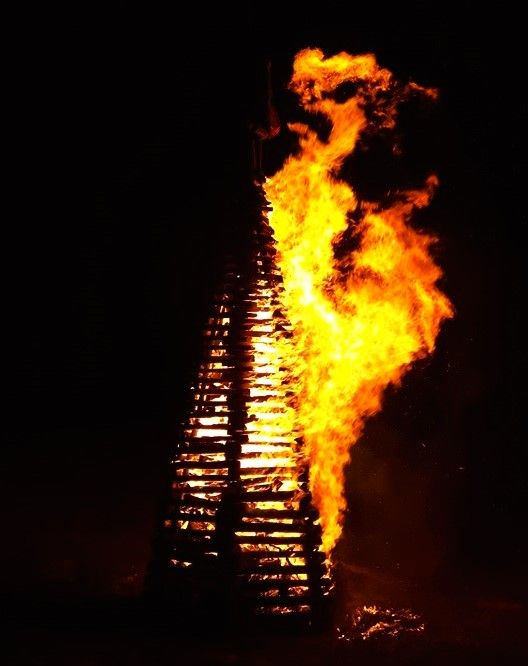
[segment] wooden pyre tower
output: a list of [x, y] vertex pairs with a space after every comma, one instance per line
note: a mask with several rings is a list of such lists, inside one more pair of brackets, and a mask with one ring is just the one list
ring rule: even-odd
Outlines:
[[[250, 617], [291, 617], [309, 626], [319, 626], [326, 613], [332, 585], [328, 562], [321, 548], [321, 530], [308, 487], [308, 471], [301, 453], [301, 441], [295, 429], [295, 408], [288, 371], [288, 347], [292, 332], [282, 308], [282, 279], [276, 263], [275, 241], [268, 220], [269, 209], [260, 184], [261, 140], [267, 137], [258, 132], [260, 139], [254, 142], [253, 161], [256, 184], [249, 207], [253, 220], [250, 240], [242, 256], [229, 262], [222, 285], [216, 294], [204, 333], [204, 353], [191, 394], [191, 404], [171, 466], [170, 491], [156, 540], [148, 581], [148, 592], [187, 613]], [[268, 112], [271, 108], [271, 88], [268, 90]]]

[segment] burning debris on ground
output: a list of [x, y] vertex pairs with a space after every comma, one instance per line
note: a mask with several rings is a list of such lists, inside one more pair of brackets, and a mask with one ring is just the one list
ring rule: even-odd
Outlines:
[[424, 631], [425, 625], [419, 615], [408, 609], [383, 609], [375, 606], [364, 606], [355, 610], [351, 615], [346, 615], [343, 624], [336, 628], [337, 638], [347, 642], [360, 639], [367, 640], [379, 638], [392, 638], [407, 633], [418, 633]]

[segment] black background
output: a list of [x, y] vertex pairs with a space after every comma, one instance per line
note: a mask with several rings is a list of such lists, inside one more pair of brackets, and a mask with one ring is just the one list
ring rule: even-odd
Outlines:
[[[390, 163], [382, 148], [347, 164], [347, 174], [357, 176], [359, 195], [397, 185], [418, 185], [431, 170], [439, 174], [441, 187], [430, 208], [416, 222], [440, 237], [435, 253], [446, 274], [441, 284], [455, 304], [456, 318], [444, 326], [434, 358], [415, 367], [398, 390], [389, 390], [384, 411], [370, 422], [354, 453], [348, 476], [349, 513], [338, 556], [350, 566], [378, 570], [436, 588], [473, 589], [515, 598], [525, 593], [526, 537], [522, 359], [523, 253], [522, 119], [519, 18], [512, 7], [497, 11], [420, 2], [361, 8], [357, 3], [249, 3], [215, 6], [174, 3], [122, 3], [107, 7], [98, 15], [89, 55], [97, 65], [85, 88], [86, 120], [73, 123], [65, 106], [59, 117], [76, 158], [64, 165], [69, 177], [51, 186], [50, 206], [22, 229], [23, 264], [16, 282], [22, 351], [16, 361], [21, 385], [9, 414], [8, 461], [14, 465], [6, 484], [7, 496], [2, 586], [5, 591], [43, 598], [134, 594], [140, 590], [166, 470], [199, 350], [199, 334], [224, 253], [234, 246], [244, 222], [244, 192], [249, 183], [247, 125], [261, 107], [262, 61], [271, 57], [278, 114], [292, 118], [296, 111], [286, 87], [295, 51], [317, 45], [327, 53], [371, 51], [399, 77], [440, 88], [440, 101], [402, 116], [405, 157]], [[70, 203], [70, 184], [89, 184], [95, 174], [97, 210], [91, 221], [91, 195]], [[269, 162], [278, 165], [293, 142], [285, 135], [267, 150]], [[74, 65], [65, 77], [65, 90], [83, 77]], [[95, 165], [82, 147], [95, 132]], [[57, 207], [66, 211], [65, 221], [53, 224]]]

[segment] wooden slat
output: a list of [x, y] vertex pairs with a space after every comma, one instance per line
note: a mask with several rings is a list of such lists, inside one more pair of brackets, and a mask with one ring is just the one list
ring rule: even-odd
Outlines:
[[259, 544], [263, 545], [270, 544], [278, 544], [286, 546], [293, 544], [304, 543], [306, 540], [306, 536], [271, 536], [243, 536], [235, 535], [234, 538], [237, 543], [242, 544]]
[[286, 613], [283, 609], [283, 606], [269, 606], [271, 607], [261, 606], [257, 604], [253, 610], [254, 614], [260, 617], [275, 618], [280, 622], [287, 621], [289, 617], [292, 621], [302, 617], [309, 617], [313, 610], [311, 605], [307, 604], [301, 605], [291, 605]]
[[[173, 482], [171, 488], [172, 490], [173, 500], [177, 502], [184, 501], [187, 505], [189, 502], [183, 498], [191, 494], [196, 495], [198, 494], [203, 495], [213, 495], [219, 494], [217, 505], [221, 502], [221, 495], [227, 487], [227, 484], [222, 484], [213, 486], [209, 485], [193, 486], [184, 486], [183, 482], [177, 483]], [[224, 480], [228, 480], [227, 476], [221, 478]], [[188, 480], [184, 483], [189, 484]]]
[[312, 553], [304, 547], [303, 543], [301, 550], [297, 551], [245, 551], [237, 554], [237, 557], [241, 563], [249, 564], [254, 563], [255, 569], [254, 573], [260, 573], [258, 560], [267, 559], [275, 559], [284, 558], [289, 559], [294, 557], [299, 558], [308, 558]]
[[300, 501], [303, 495], [297, 491], [256, 491], [254, 492], [247, 492], [243, 497], [241, 501], [244, 502], [258, 502], [271, 501], [278, 502], [291, 500]]
[[[185, 498], [181, 497], [177, 500], [186, 506], [191, 506], [211, 508], [218, 508], [220, 505], [220, 497], [218, 500], [214, 500], [192, 497], [189, 495], [193, 492], [201, 492], [197, 490], [193, 491], [187, 488], [185, 489], [173, 489], [173, 493], [181, 496], [186, 494]], [[209, 492], [216, 492], [220, 493], [223, 489], [219, 488], [218, 490], [212, 488]]]
[[246, 509], [244, 512], [244, 517], [264, 517], [269, 518], [274, 517], [281, 518], [294, 518], [304, 521], [305, 517], [303, 515], [299, 510], [293, 509]]
[[272, 523], [254, 523], [242, 522], [236, 531], [244, 531], [267, 532], [275, 531], [290, 532], [305, 532], [307, 527], [311, 527], [306, 524], [286, 524], [274, 522]]
[[[196, 430], [198, 429], [207, 431], [210, 430], [224, 430], [229, 431], [230, 425], [229, 423], [209, 424], [190, 424], [185, 426], [183, 430], [185, 435], [187, 430]], [[194, 417], [194, 415], [192, 418], [196, 419], [203, 418], [198, 416]], [[228, 437], [229, 435], [228, 431], [224, 437]], [[207, 418], [213, 418], [211, 417], [204, 417]]]
[[[217, 469], [228, 468], [228, 463], [226, 460], [220, 461], [198, 461], [178, 460], [174, 465], [174, 469]], [[195, 454], [189, 454], [192, 455], [197, 455]]]
[[229, 409], [225, 409], [221, 411], [215, 411], [215, 408], [219, 406], [227, 406], [227, 403], [193, 403], [193, 411], [189, 414], [190, 418], [201, 418], [222, 417], [226, 417], [228, 418], [236, 413], [234, 410]]
[[244, 587], [251, 590], [262, 590], [273, 589], [286, 590], [293, 587], [303, 587], [308, 588], [307, 593], [309, 590], [309, 580], [254, 580], [244, 582]]
[[168, 514], [167, 518], [173, 521], [182, 520], [183, 521], [187, 520], [191, 522], [203, 522], [216, 523], [216, 515], [198, 514], [189, 514], [178, 512]]
[[233, 441], [231, 437], [223, 435], [225, 436], [221, 436], [199, 437], [193, 436], [185, 437], [185, 441], [182, 447], [182, 451], [185, 449], [185, 445], [192, 444], [201, 444], [206, 446], [212, 443], [216, 443], [218, 442], [225, 446], [223, 443], [228, 439], [228, 444]]
[[247, 340], [252, 338], [253, 337], [260, 337], [269, 336], [276, 332], [275, 330], [269, 331], [254, 331], [244, 330], [241, 332], [241, 336], [242, 340], [246, 339]]
[[296, 470], [298, 468], [294, 465], [286, 466], [287, 465], [277, 466], [270, 464], [269, 466], [263, 467], [244, 467], [240, 469], [240, 473], [242, 476], [247, 475], [260, 476], [268, 478], [270, 476], [270, 472], [273, 472], [273, 478], [283, 478], [289, 479]]
[[222, 475], [204, 475], [202, 476], [185, 474], [187, 475], [178, 475], [173, 478], [173, 482], [180, 483], [186, 483], [190, 481], [201, 481], [205, 482], [216, 481], [228, 481], [228, 474]]
[[[265, 451], [242, 452], [240, 458], [242, 460], [266, 460], [263, 456], [268, 455], [272, 455], [276, 458], [290, 458], [294, 463], [295, 459], [290, 440], [282, 442], [259, 442], [257, 446], [266, 447]], [[247, 442], [251, 446], [255, 445], [253, 442]], [[275, 466], [272, 463], [271, 466]]]
[[[255, 372], [255, 366], [251, 364], [244, 365], [240, 364], [235, 368], [230, 367], [218, 368], [204, 370], [198, 373], [198, 383], [206, 381], [217, 382], [232, 382], [232, 377], [251, 373], [256, 378], [268, 378], [276, 375], [276, 372]], [[220, 391], [223, 392], [224, 388]]]
[[[199, 438], [192, 438], [193, 444], [182, 444], [178, 450], [178, 454], [224, 454], [226, 450], [226, 444], [209, 443], [210, 438], [203, 440]], [[171, 464], [177, 465], [179, 461], [177, 460]]]
[[286, 574], [291, 573], [310, 573], [311, 569], [308, 565], [300, 565], [296, 566], [291, 564], [283, 566], [276, 564], [259, 565], [258, 569], [254, 569], [251, 567], [247, 567], [241, 566], [239, 575], [264, 574], [277, 574], [282, 573]]

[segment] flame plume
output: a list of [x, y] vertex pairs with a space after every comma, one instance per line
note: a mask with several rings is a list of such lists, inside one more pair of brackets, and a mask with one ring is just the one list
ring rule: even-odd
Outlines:
[[[414, 361], [432, 353], [442, 320], [454, 316], [451, 302], [435, 285], [443, 273], [428, 252], [436, 238], [414, 230], [408, 223], [415, 208], [427, 207], [438, 180], [430, 175], [423, 190], [402, 192], [397, 202], [386, 208], [375, 202], [359, 203], [353, 187], [337, 177], [345, 158], [352, 154], [363, 132], [394, 127], [398, 103], [414, 93], [434, 98], [437, 92], [412, 83], [401, 87], [388, 70], [379, 67], [373, 54], [354, 56], [344, 53], [325, 59], [322, 50], [307, 49], [296, 54], [290, 86], [306, 111], [322, 115], [332, 124], [328, 140], [322, 140], [315, 131], [300, 122], [288, 126], [299, 135], [299, 152], [287, 159], [280, 171], [266, 181], [264, 188], [272, 209], [268, 216], [277, 241], [278, 264], [284, 280], [284, 306], [295, 333], [292, 341], [298, 402], [298, 424], [304, 437], [305, 455], [309, 463], [311, 492], [321, 517], [324, 551], [330, 554], [341, 533], [342, 517], [346, 504], [344, 496], [344, 468], [349, 461], [351, 446], [358, 440], [367, 418], [380, 410], [384, 390], [390, 383], [396, 386]], [[333, 250], [348, 227], [352, 211], [358, 219], [353, 231], [358, 239], [357, 249], [338, 259]], [[355, 84], [355, 94], [344, 102], [337, 102], [331, 95], [343, 83]]]

